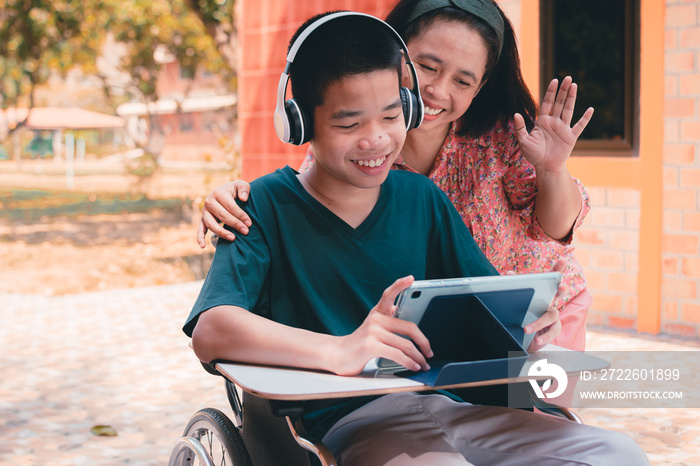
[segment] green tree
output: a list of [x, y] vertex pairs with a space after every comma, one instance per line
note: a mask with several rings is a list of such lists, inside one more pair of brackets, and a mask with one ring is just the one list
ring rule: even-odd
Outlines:
[[[0, 109], [15, 106], [34, 107], [34, 90], [46, 81], [53, 71], [64, 74], [75, 66], [81, 68], [84, 73], [98, 75], [97, 60], [109, 35], [125, 46], [125, 52], [120, 61], [119, 70], [127, 77], [126, 84], [116, 84], [104, 75], [105, 93], [113, 104], [117, 103], [113, 97], [118, 95], [148, 103], [158, 100], [156, 81], [161, 65], [155, 58], [155, 51], [160, 48], [173, 55], [184, 69], [193, 74], [198, 67], [222, 75], [231, 90], [235, 89], [235, 31], [233, 19], [234, 0], [0, 0]], [[158, 131], [157, 119], [151, 118], [151, 127]], [[21, 122], [4, 136], [21, 127]], [[152, 157], [157, 160], [157, 152]]]
[[[182, 68], [192, 73], [199, 68], [232, 76], [234, 67], [222, 57], [212, 34], [217, 34], [214, 30], [205, 28], [203, 20], [212, 21], [214, 17], [232, 16], [233, 2], [222, 2], [220, 10], [212, 7], [218, 2], [204, 1], [200, 2], [187, 2], [183, 0], [110, 0], [113, 13], [108, 28], [117, 41], [127, 46], [127, 53], [122, 59], [121, 69], [130, 75], [132, 87], [128, 91], [148, 101], [157, 99], [155, 84], [161, 66], [155, 59], [156, 48], [163, 47], [176, 58]], [[192, 10], [193, 6], [200, 6], [205, 9], [201, 11]]]
[[[121, 59], [121, 70], [129, 76], [127, 89], [116, 89], [105, 79], [107, 96], [112, 97], [125, 91], [128, 96], [147, 104], [159, 100], [156, 84], [162, 65], [156, 58], [157, 49], [165, 50], [175, 58], [185, 72], [192, 77], [199, 68], [222, 76], [232, 92], [235, 87], [235, 54], [230, 51], [235, 49], [234, 43], [233, 10], [234, 2], [230, 0], [132, 0], [125, 2], [121, 0], [110, 0], [113, 14], [107, 28], [118, 42], [126, 45], [126, 53]], [[145, 154], [131, 170], [147, 176], [157, 167], [163, 132], [155, 115], [148, 115], [149, 129], [149, 140], [140, 146]]]
[[34, 103], [34, 90], [49, 78], [51, 71], [56, 71], [64, 75], [70, 68], [79, 67], [86, 73], [96, 73], [95, 61], [104, 36], [104, 31], [91, 26], [106, 21], [106, 11], [100, 8], [102, 1], [83, 2], [79, 0], [0, 0], [0, 108], [21, 105], [31, 108]]

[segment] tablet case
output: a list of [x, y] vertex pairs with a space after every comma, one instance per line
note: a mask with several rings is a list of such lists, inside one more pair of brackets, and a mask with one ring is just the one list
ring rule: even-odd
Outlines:
[[525, 350], [529, 346], [535, 334], [527, 335], [524, 332], [523, 325], [530, 322], [524, 322], [524, 317], [526, 314], [534, 294], [534, 290], [530, 288], [502, 291], [480, 292], [475, 293], [475, 294], [511, 335]]
[[[397, 317], [418, 323], [430, 302], [436, 297], [466, 294], [476, 294], [523, 347], [527, 350], [535, 334], [524, 334], [523, 327], [539, 318], [547, 309], [555, 296], [562, 277], [560, 272], [457, 278], [436, 280], [417, 280], [408, 288], [400, 293], [395, 303], [398, 308]], [[390, 364], [382, 360], [380, 368]]]
[[[393, 374], [406, 377], [431, 386], [499, 379], [518, 376], [528, 358], [528, 354], [506, 328], [494, 315], [489, 306], [505, 307], [519, 303], [529, 303], [533, 290], [514, 290], [514, 292], [498, 292], [458, 295], [432, 298], [418, 326], [431, 343], [434, 356], [428, 361], [431, 367], [430, 371], [416, 372], [402, 370]], [[530, 292], [527, 298], [521, 294]]]

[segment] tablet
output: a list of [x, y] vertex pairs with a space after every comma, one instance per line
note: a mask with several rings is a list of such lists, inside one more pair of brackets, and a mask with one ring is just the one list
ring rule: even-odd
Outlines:
[[[523, 349], [527, 349], [535, 334], [525, 335], [523, 328], [543, 315], [553, 300], [562, 277], [559, 272], [457, 278], [438, 280], [417, 280], [408, 288], [400, 293], [396, 300], [397, 311], [396, 317], [414, 322], [419, 326], [426, 310], [434, 299], [443, 297], [474, 296], [480, 300], [519, 344]], [[380, 366], [388, 366], [396, 364], [391, 361], [380, 359], [378, 362]]]

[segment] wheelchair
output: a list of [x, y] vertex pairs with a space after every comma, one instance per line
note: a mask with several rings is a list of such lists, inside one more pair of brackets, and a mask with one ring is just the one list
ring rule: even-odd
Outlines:
[[[301, 421], [301, 415], [332, 405], [336, 400], [292, 401], [269, 400], [244, 392], [232, 382], [225, 378], [225, 388], [233, 415], [231, 420], [222, 411], [212, 408], [202, 408], [191, 417], [184, 430], [182, 438], [175, 445], [168, 464], [172, 466], [197, 465], [222, 465], [233, 466], [266, 465], [332, 466], [337, 464], [333, 454], [319, 440], [308, 438]], [[202, 364], [207, 372], [224, 377], [214, 367], [214, 363]]]
[[[208, 373], [224, 377], [227, 396], [233, 412], [233, 421], [218, 409], [210, 408], [201, 409], [191, 417], [184, 430], [182, 438], [176, 443], [169, 460], [169, 466], [199, 465], [256, 466], [292, 465], [307, 466], [337, 466], [336, 458], [321, 441], [308, 436], [301, 421], [302, 415], [331, 406], [339, 400], [280, 401], [262, 398], [243, 391], [215, 369], [216, 361], [208, 364], [201, 363]], [[503, 385], [454, 389], [457, 395], [473, 403], [505, 406], [507, 386]], [[517, 384], [518, 394], [531, 403], [533, 408], [545, 414], [564, 418], [577, 423], [583, 422], [572, 410], [547, 403], [536, 397], [528, 383]]]

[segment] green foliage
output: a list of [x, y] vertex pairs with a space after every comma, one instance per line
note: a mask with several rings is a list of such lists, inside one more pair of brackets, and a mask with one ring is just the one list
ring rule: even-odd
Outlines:
[[128, 91], [146, 100], [157, 99], [155, 83], [160, 64], [153, 59], [156, 47], [163, 47], [177, 59], [184, 68], [193, 70], [200, 66], [211, 72], [232, 72], [232, 63], [219, 53], [213, 36], [217, 25], [222, 26], [219, 30], [233, 30], [233, 0], [0, 0], [0, 73], [0, 107], [33, 105], [33, 89], [47, 80], [52, 70], [63, 74], [77, 66], [89, 75], [97, 72], [96, 60], [109, 34], [127, 46], [126, 55], [122, 58], [121, 69], [131, 77], [131, 87]]
[[90, 431], [93, 435], [98, 436], [105, 436], [112, 437], [118, 435], [117, 431], [112, 426], [106, 425], [96, 425], [91, 428]]
[[[157, 47], [163, 47], [176, 58], [183, 69], [192, 71], [200, 67], [214, 73], [231, 69], [218, 52], [213, 38], [205, 29], [198, 13], [193, 11], [185, 0], [109, 0], [113, 5], [114, 16], [109, 28], [117, 41], [128, 45], [128, 51], [122, 62], [122, 68], [130, 74], [134, 88], [131, 91], [140, 93], [145, 100], [156, 100], [156, 78], [161, 65], [153, 58]], [[206, 7], [206, 16], [226, 16], [225, 10], [213, 9], [209, 2], [203, 2]]]
[[22, 97], [30, 98], [33, 88], [47, 80], [52, 69], [64, 75], [70, 69], [77, 66], [89, 73], [95, 71], [95, 60], [105, 31], [90, 26], [104, 18], [104, 13], [95, 7], [102, 2], [94, 1], [87, 6], [79, 0], [4, 0], [5, 5], [0, 10], [0, 91], [2, 99], [0, 106], [6, 107], [20, 103], [27, 106], [28, 102], [22, 102]]
[[[158, 100], [156, 82], [164, 62], [157, 59], [156, 50], [162, 56], [172, 56], [181, 66], [185, 75], [194, 76], [196, 69], [222, 74], [225, 83], [235, 87], [235, 49], [232, 45], [235, 35], [233, 18], [234, 0], [0, 0], [0, 108], [15, 107], [34, 107], [34, 89], [48, 80], [52, 72], [64, 75], [73, 68], [80, 68], [86, 74], [99, 75], [97, 61], [109, 37], [122, 44], [125, 51], [120, 58], [119, 70], [129, 77], [125, 88], [115, 89], [111, 80], [103, 76], [106, 97], [118, 96], [149, 102]], [[145, 155], [125, 167], [128, 172], [136, 176], [141, 184], [157, 171], [159, 150], [153, 140], [144, 144]], [[151, 118], [149, 136], [159, 132], [158, 118]], [[21, 123], [8, 129], [0, 128], [0, 139], [21, 127]], [[125, 86], [123, 79], [118, 86]]]

